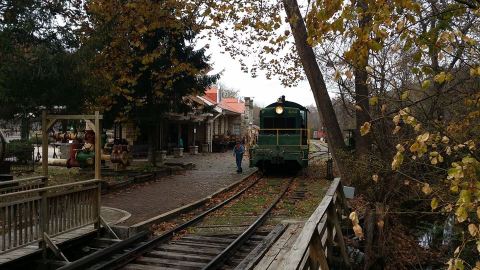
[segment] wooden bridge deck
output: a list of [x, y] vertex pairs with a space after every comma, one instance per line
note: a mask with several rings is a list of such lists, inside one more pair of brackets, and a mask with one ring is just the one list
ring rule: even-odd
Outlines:
[[[346, 208], [346, 201], [340, 179], [336, 178], [331, 184], [326, 194], [314, 212], [306, 222], [294, 223], [290, 225], [265, 254], [254, 269], [279, 269], [292, 270], [307, 269], [326, 270], [330, 269], [330, 263], [337, 262], [342, 265], [342, 269], [351, 269], [350, 262], [347, 254], [340, 223]], [[340, 251], [339, 255], [334, 254], [333, 247], [339, 247]]]
[[273, 269], [271, 270], [281, 269], [281, 265], [283, 260], [288, 253], [292, 247], [295, 241], [299, 236], [302, 230], [304, 222], [300, 223], [295, 223], [289, 224], [284, 232], [269, 249], [262, 258], [259, 263], [255, 266], [254, 270], [260, 270]]
[[[6, 252], [0, 255], [0, 265], [23, 257], [37, 252], [41, 252], [41, 249], [39, 247], [38, 242], [26, 246], [17, 248]], [[93, 224], [68, 232], [59, 235], [52, 238], [52, 240], [56, 245], [85, 236], [85, 235], [95, 231]]]

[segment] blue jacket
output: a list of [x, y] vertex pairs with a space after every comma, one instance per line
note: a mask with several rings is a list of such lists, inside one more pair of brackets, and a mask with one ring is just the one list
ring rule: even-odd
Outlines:
[[235, 156], [239, 156], [244, 154], [245, 150], [244, 146], [241, 143], [239, 147], [238, 148], [236, 144], [233, 150], [234, 156], [237, 155]]

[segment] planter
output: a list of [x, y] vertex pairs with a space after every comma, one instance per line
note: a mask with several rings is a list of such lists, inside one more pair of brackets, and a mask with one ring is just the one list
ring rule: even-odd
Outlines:
[[189, 153], [192, 155], [197, 155], [198, 153], [198, 146], [189, 146]]
[[183, 157], [183, 148], [173, 148], [173, 153], [175, 158]]
[[167, 151], [163, 150], [159, 151], [157, 151], [156, 154], [156, 159], [159, 163], [163, 164], [166, 160], [167, 155]]

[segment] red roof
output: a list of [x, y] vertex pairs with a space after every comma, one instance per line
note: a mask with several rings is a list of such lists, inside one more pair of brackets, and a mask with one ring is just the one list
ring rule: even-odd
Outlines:
[[210, 87], [205, 91], [205, 95], [204, 98], [205, 98], [211, 102], [215, 104], [217, 104], [217, 99], [218, 89], [214, 86]]
[[[233, 98], [223, 98], [218, 104], [220, 108], [241, 114], [245, 112], [245, 103], [241, 99]], [[218, 88], [214, 86], [211, 86], [213, 87], [209, 87], [205, 92], [205, 94], [203, 97], [212, 103], [216, 105], [217, 105], [217, 103]]]
[[239, 113], [241, 114], [245, 112], [245, 104], [243, 101], [236, 98], [225, 98], [221, 100], [219, 106], [224, 109]]

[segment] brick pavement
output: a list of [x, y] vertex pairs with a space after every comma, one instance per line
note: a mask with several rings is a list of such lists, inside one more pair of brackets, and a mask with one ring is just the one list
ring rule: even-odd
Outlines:
[[172, 159], [167, 160], [170, 162], [192, 162], [196, 164], [196, 169], [185, 171], [179, 174], [160, 178], [155, 181], [139, 184], [118, 192], [105, 195], [102, 198], [102, 205], [121, 209], [131, 213], [131, 217], [119, 225], [129, 226], [190, 203], [203, 198], [213, 193], [221, 188], [225, 187], [239, 180], [254, 169], [248, 167], [248, 159], [244, 156], [243, 165], [243, 174], [237, 174], [236, 171], [235, 161], [232, 152], [230, 151], [224, 153], [220, 153], [200, 154], [193, 156], [186, 154], [184, 158]]

